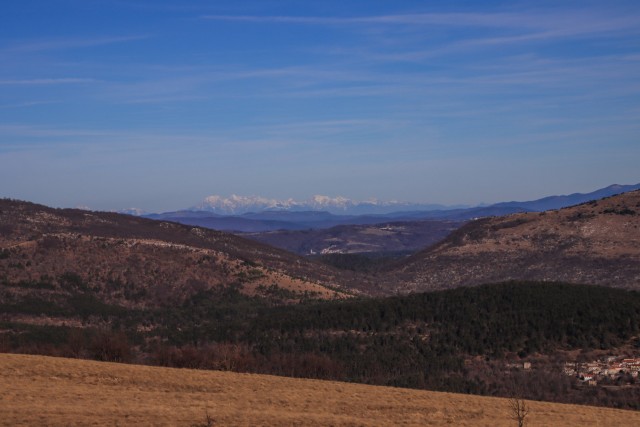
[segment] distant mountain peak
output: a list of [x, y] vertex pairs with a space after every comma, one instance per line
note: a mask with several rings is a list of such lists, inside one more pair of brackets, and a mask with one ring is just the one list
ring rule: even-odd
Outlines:
[[231, 215], [243, 214], [248, 212], [268, 210], [289, 210], [298, 203], [292, 199], [282, 200], [272, 199], [260, 196], [243, 196], [232, 194], [231, 196], [225, 197], [218, 195], [212, 195], [207, 197], [199, 204], [193, 207], [192, 210], [201, 210], [208, 211], [220, 214]]
[[[219, 195], [212, 195], [207, 197], [200, 203], [188, 209], [194, 211], [205, 211], [221, 215], [238, 215], [268, 211], [289, 211], [293, 212], [312, 211], [322, 211], [340, 215], [374, 215], [413, 211], [427, 211], [461, 209], [469, 208], [469, 205], [448, 206], [437, 204], [406, 202], [395, 200], [386, 201], [373, 198], [363, 201], [358, 201], [342, 196], [332, 196], [316, 194], [306, 200], [286, 199], [277, 199], [254, 195], [246, 196], [233, 194], [227, 197]], [[535, 211], [541, 211], [560, 208], [618, 194], [624, 192], [640, 189], [640, 184], [630, 185], [614, 184], [589, 193], [576, 193], [567, 195], [549, 196], [540, 199], [520, 202], [516, 201], [496, 203], [488, 206], [496, 208], [509, 207]]]
[[123, 209], [116, 211], [116, 213], [137, 216], [142, 216], [148, 213], [144, 210], [139, 208], [125, 208], [127, 209]]
[[224, 215], [239, 215], [251, 212], [259, 212], [272, 210], [289, 211], [324, 211], [336, 214], [353, 214], [357, 215], [368, 214], [383, 214], [395, 211], [416, 210], [427, 210], [442, 209], [447, 207], [441, 205], [423, 204], [395, 201], [382, 201], [374, 198], [364, 201], [357, 201], [341, 196], [314, 195], [307, 200], [296, 200], [291, 198], [282, 200], [256, 196], [242, 196], [233, 194], [228, 197], [217, 195], [208, 196], [200, 203], [192, 207], [191, 210], [202, 210]]
[[614, 184], [594, 191], [589, 193], [574, 193], [567, 195], [549, 196], [535, 200], [523, 202], [519, 202], [513, 201], [494, 204], [493, 206], [506, 207], [504, 206], [520, 207], [528, 210], [537, 211], [541, 211], [557, 209], [590, 201], [623, 193], [640, 189], [640, 183], [632, 185], [624, 185]]

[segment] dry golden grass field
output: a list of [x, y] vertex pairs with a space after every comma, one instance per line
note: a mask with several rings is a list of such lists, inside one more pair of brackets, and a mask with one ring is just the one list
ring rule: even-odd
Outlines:
[[[403, 425], [512, 426], [518, 425], [509, 418], [508, 401], [504, 399], [342, 383], [223, 372], [151, 367], [25, 355], [0, 354], [0, 424], [9, 426], [102, 425], [116, 426], [135, 425], [161, 425], [182, 426], [203, 425], [207, 411], [216, 425], [267, 426], [311, 425], [316, 426], [391, 426]], [[538, 402], [530, 402], [529, 426], [640, 426], [640, 412]]]

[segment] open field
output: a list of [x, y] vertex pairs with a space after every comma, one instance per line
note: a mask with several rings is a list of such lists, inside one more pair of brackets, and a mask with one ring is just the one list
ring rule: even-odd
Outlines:
[[[217, 425], [273, 426], [290, 425], [376, 426], [401, 425], [513, 426], [515, 422], [509, 419], [508, 402], [504, 399], [353, 384], [212, 371], [161, 368], [25, 355], [0, 354], [0, 425], [166, 425], [187, 426], [204, 423], [207, 411]], [[640, 413], [603, 408], [535, 402], [531, 402], [530, 426], [565, 426], [582, 425], [607, 426], [640, 425]]]

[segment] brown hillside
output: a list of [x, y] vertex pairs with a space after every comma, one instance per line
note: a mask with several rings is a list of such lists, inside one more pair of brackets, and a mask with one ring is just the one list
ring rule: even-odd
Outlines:
[[[210, 415], [214, 425], [235, 426], [378, 426], [417, 425], [498, 426], [518, 425], [511, 418], [507, 399], [330, 382], [224, 372], [150, 367], [35, 356], [0, 354], [0, 425], [10, 426], [45, 425], [53, 426], [92, 425], [160, 425], [183, 426], [206, 425], [206, 413]], [[640, 412], [540, 402], [527, 402], [530, 406], [529, 426], [640, 426]]]
[[343, 295], [337, 275], [331, 268], [311, 262], [290, 253], [226, 233], [168, 222], [157, 221], [120, 214], [69, 209], [54, 209], [31, 203], [0, 199], [0, 281], [5, 284], [23, 284], [2, 287], [1, 299], [12, 299], [10, 294], [30, 292], [53, 293], [67, 291], [74, 287], [83, 286], [79, 291], [91, 291], [107, 302], [128, 306], [150, 306], [169, 302], [174, 303], [196, 292], [218, 286], [234, 284], [242, 287], [243, 292], [250, 294], [260, 293], [260, 289], [275, 285], [297, 295], [308, 295], [320, 298], [331, 298]]
[[467, 224], [439, 244], [413, 256], [387, 277], [387, 284], [398, 284], [402, 291], [417, 291], [511, 280], [530, 280], [561, 281], [636, 289], [640, 289], [640, 190], [559, 210], [536, 213], [515, 214], [504, 217], [482, 219]]

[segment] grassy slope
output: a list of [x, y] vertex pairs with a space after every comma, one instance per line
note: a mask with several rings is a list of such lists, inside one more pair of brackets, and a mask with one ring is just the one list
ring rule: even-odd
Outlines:
[[631, 289], [640, 289], [640, 191], [633, 191], [608, 198], [554, 211], [517, 214], [471, 221], [439, 243], [408, 258], [380, 281], [394, 291], [422, 291], [512, 280], [557, 281], [572, 283], [594, 284]]
[[[510, 426], [516, 423], [509, 418], [508, 404], [505, 399], [370, 386], [334, 382], [296, 379], [222, 372], [185, 370], [128, 365], [36, 356], [0, 354], [0, 425], [191, 425], [204, 422], [207, 411], [218, 425], [364, 425], [437, 425]], [[539, 426], [600, 425], [640, 425], [640, 412], [623, 411], [603, 408], [535, 402], [531, 402], [530, 424]]]

